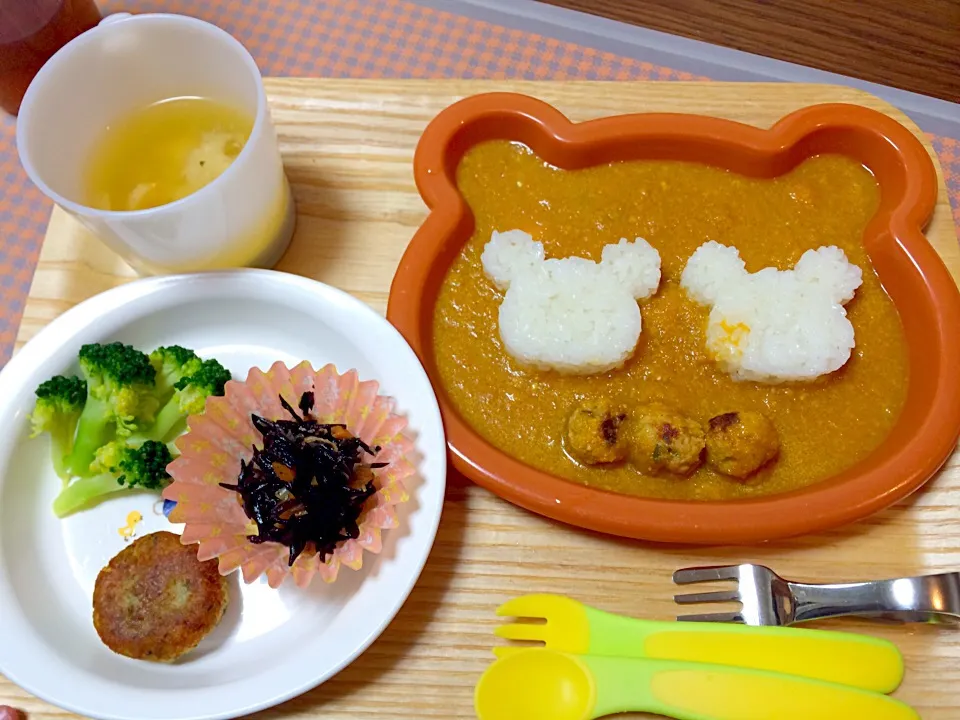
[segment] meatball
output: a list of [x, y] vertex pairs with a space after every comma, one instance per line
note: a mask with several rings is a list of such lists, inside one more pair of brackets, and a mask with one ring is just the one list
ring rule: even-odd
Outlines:
[[587, 401], [575, 407], [568, 418], [565, 439], [565, 449], [576, 461], [589, 465], [613, 463], [624, 460], [628, 452], [628, 445], [621, 427], [626, 415], [607, 401]]
[[752, 411], [724, 413], [710, 419], [706, 438], [707, 464], [719, 473], [742, 479], [754, 473], [777, 456], [780, 445], [777, 432], [772, 422], [763, 413]]
[[631, 419], [631, 441], [630, 458], [633, 465], [644, 474], [655, 475], [666, 472], [678, 475], [690, 475], [701, 463], [701, 456], [705, 445], [704, 434], [701, 424], [658, 403], [640, 407]]

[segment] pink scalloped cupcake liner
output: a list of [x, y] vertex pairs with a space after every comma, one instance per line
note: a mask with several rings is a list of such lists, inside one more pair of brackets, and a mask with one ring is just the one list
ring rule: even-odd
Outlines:
[[[315, 371], [306, 361], [290, 369], [278, 361], [266, 373], [254, 367], [244, 382], [228, 381], [224, 396], [208, 398], [203, 414], [188, 418], [188, 431], [175, 442], [181, 454], [167, 469], [174, 480], [163, 492], [163, 498], [177, 503], [169, 515], [170, 522], [186, 524], [180, 542], [198, 545], [198, 560], [218, 559], [220, 573], [224, 576], [239, 568], [247, 584], [266, 574], [269, 585], [276, 589], [290, 574], [298, 586], [306, 588], [317, 574], [328, 584], [336, 580], [342, 565], [358, 571], [362, 566], [364, 552], [378, 554], [382, 548], [381, 531], [398, 526], [396, 506], [410, 499], [403, 482], [416, 472], [409, 458], [414, 446], [403, 433], [408, 421], [394, 412], [394, 399], [379, 394], [377, 381], [360, 381], [355, 369], [340, 374], [332, 364]], [[251, 413], [273, 420], [290, 418], [279, 401], [280, 395], [295, 408], [303, 392], [315, 392], [314, 417], [321, 423], [341, 423], [371, 447], [380, 446], [380, 452], [364, 461], [388, 464], [375, 471], [376, 493], [369, 499], [358, 521], [360, 536], [340, 544], [323, 562], [316, 551], [305, 551], [289, 566], [289, 548], [277, 542], [253, 543], [247, 537], [258, 533], [256, 524], [245, 515], [238, 493], [220, 487], [220, 483], [237, 484], [241, 459], [248, 463], [262, 438], [251, 422]]]

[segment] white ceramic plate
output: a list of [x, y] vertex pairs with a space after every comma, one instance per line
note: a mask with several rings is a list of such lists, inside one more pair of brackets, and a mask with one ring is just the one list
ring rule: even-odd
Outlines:
[[[432, 548], [445, 491], [446, 447], [437, 400], [417, 357], [394, 328], [360, 301], [322, 284], [288, 274], [251, 270], [139, 280], [95, 297], [66, 312], [35, 337], [0, 373], [0, 416], [5, 420], [0, 440], [0, 672], [33, 694], [78, 714], [104, 719], [175, 720], [235, 717], [280, 703], [325, 681], [357, 657], [390, 623], [413, 587]], [[264, 581], [245, 586], [235, 573], [230, 576], [231, 603], [220, 626], [194, 651], [170, 666], [132, 660], [112, 653], [99, 640], [92, 625], [92, 592], [97, 573], [125, 544], [119, 532], [129, 511], [138, 509], [144, 517], [136, 535], [163, 529], [181, 530], [163, 517], [155, 494], [128, 494], [60, 522], [50, 508], [60, 482], [50, 466], [47, 439], [28, 440], [28, 420], [37, 384], [53, 375], [73, 371], [80, 344], [117, 340], [129, 343], [148, 351], [159, 345], [180, 344], [222, 361], [239, 379], [253, 366], [265, 369], [275, 361], [335, 363], [341, 371], [356, 367], [362, 379], [376, 379], [408, 417], [420, 457], [419, 475], [411, 485], [411, 500], [400, 509], [401, 527], [385, 532], [383, 554], [367, 557], [360, 573], [344, 568], [337, 583], [328, 586], [318, 579], [305, 591], [288, 582], [275, 592]]]

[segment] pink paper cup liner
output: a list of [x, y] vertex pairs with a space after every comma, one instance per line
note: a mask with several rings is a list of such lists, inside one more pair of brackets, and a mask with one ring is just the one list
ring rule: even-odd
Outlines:
[[[224, 396], [207, 398], [204, 414], [189, 417], [187, 432], [175, 441], [181, 455], [167, 467], [174, 481], [163, 491], [163, 498], [177, 503], [169, 515], [170, 522], [185, 524], [181, 540], [184, 545], [198, 543], [198, 560], [218, 559], [220, 574], [226, 575], [239, 568], [247, 584], [266, 574], [269, 585], [277, 589], [290, 574], [298, 586], [306, 588], [317, 574], [327, 583], [335, 581], [342, 565], [358, 571], [362, 566], [364, 552], [380, 553], [382, 531], [398, 526], [396, 506], [410, 499], [403, 482], [417, 471], [409, 459], [414, 444], [402, 434], [408, 421], [394, 412], [394, 399], [379, 394], [377, 381], [360, 381], [355, 369], [340, 374], [332, 364], [315, 371], [307, 361], [289, 369], [278, 361], [266, 373], [254, 367], [244, 382], [228, 381]], [[252, 543], [247, 537], [258, 533], [256, 523], [246, 516], [238, 494], [219, 485], [237, 485], [241, 459], [250, 462], [254, 444], [262, 448], [262, 437], [252, 424], [251, 413], [273, 420], [290, 419], [280, 402], [281, 395], [294, 408], [307, 390], [315, 393], [314, 417], [321, 423], [341, 423], [371, 447], [380, 446], [379, 453], [363, 462], [388, 463], [375, 472], [376, 492], [367, 502], [359, 518], [359, 537], [341, 542], [323, 561], [310, 546], [289, 566], [289, 547], [276, 542]]]

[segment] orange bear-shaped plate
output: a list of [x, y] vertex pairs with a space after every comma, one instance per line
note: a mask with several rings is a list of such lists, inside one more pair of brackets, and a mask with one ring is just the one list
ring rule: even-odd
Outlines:
[[[421, 357], [439, 396], [454, 465], [472, 480], [525, 509], [577, 526], [628, 537], [680, 543], [749, 543], [819, 531], [856, 521], [881, 510], [910, 494], [933, 476], [953, 451], [960, 436], [960, 293], [938, 254], [922, 234], [935, 206], [938, 183], [935, 169], [924, 147], [905, 127], [878, 111], [847, 104], [814, 105], [789, 114], [767, 130], [717, 118], [678, 114], [641, 114], [610, 117], [574, 124], [549, 104], [518, 94], [495, 93], [470, 97], [450, 106], [432, 121], [421, 138], [415, 157], [415, 181], [430, 213], [407, 248], [392, 284], [387, 315]], [[494, 138], [522, 142], [547, 162], [564, 169], [578, 169], [620, 160], [655, 159], [685, 160], [710, 164], [752, 177], [777, 177], [809, 157], [827, 153], [843, 154], [863, 164], [874, 174], [881, 190], [880, 207], [865, 230], [863, 243], [884, 286], [899, 310], [909, 348], [909, 394], [897, 423], [881, 447], [845, 472], [793, 492], [740, 501], [704, 502], [651, 499], [621, 495], [579, 485], [525, 465], [488, 443], [460, 417], [444, 394], [432, 355], [431, 328], [436, 299], [446, 272], [473, 230], [473, 216], [456, 186], [456, 168], [467, 149]]]

